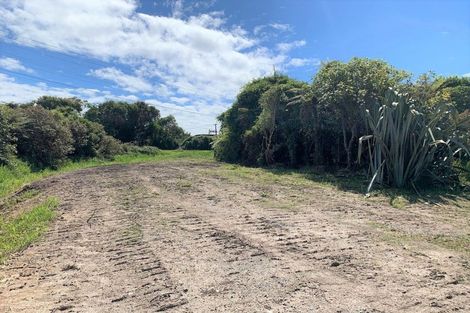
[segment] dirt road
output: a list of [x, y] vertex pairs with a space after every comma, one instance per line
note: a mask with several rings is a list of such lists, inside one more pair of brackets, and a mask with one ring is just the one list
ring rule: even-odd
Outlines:
[[[43, 197], [53, 195], [61, 199], [57, 219], [40, 241], [14, 256], [0, 268], [0, 312], [268, 312], [470, 312], [470, 268], [468, 246], [449, 248], [444, 244], [459, 243], [458, 239], [470, 235], [469, 209], [447, 206], [413, 205], [403, 209], [397, 209], [378, 201], [365, 200], [362, 195], [339, 191], [323, 185], [302, 186], [282, 180], [273, 185], [262, 180], [230, 177], [218, 163], [182, 161], [168, 164], [117, 165], [79, 171], [50, 178], [33, 185]], [[451, 242], [439, 238], [458, 238]]]

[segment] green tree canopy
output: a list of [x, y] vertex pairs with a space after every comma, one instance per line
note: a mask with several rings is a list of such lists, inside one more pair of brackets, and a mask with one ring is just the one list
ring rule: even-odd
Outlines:
[[347, 64], [339, 61], [334, 61], [323, 64], [313, 82], [313, 90], [321, 106], [329, 106], [332, 110], [333, 116], [341, 127], [343, 138], [343, 146], [347, 158], [346, 162], [349, 168], [352, 163], [352, 157], [353, 145], [357, 142], [358, 134], [363, 131], [365, 126], [363, 113], [365, 109], [377, 101], [382, 100], [386, 92], [389, 88], [396, 87], [405, 79], [410, 76], [405, 72], [395, 69], [384, 61], [361, 58], [353, 58]]

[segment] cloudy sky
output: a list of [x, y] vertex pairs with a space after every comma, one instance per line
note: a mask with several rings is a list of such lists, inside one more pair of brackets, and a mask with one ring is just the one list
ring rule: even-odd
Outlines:
[[229, 107], [240, 87], [254, 78], [271, 74], [274, 69], [309, 82], [322, 62], [336, 59], [346, 61], [355, 56], [383, 59], [400, 68], [416, 73], [432, 70], [443, 75], [470, 75], [470, 1], [373, 1], [241, 0], [174, 1], [118, 0], [0, 0], [0, 102], [20, 102], [29, 101], [45, 94], [61, 96], [77, 96], [96, 104], [107, 99], [119, 99], [129, 101], [144, 100], [158, 108], [164, 115], [173, 114], [184, 128], [193, 133], [204, 133], [216, 122], [215, 117]]

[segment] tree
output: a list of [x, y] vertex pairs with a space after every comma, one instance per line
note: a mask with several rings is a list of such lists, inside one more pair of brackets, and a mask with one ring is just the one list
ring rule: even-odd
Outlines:
[[262, 146], [264, 153], [264, 157], [266, 164], [274, 164], [274, 134], [276, 130], [281, 111], [283, 109], [282, 102], [285, 95], [281, 85], [275, 85], [266, 91], [260, 98], [260, 104], [262, 108], [262, 111], [257, 120], [254, 129], [261, 131], [263, 136]]
[[125, 102], [107, 101], [100, 105], [90, 108], [85, 114], [85, 118], [103, 125], [106, 132], [112, 136], [124, 142], [134, 142], [140, 145], [148, 144], [152, 133], [153, 126], [160, 116], [160, 112], [155, 108], [143, 102], [138, 102], [130, 104]]
[[15, 139], [12, 132], [12, 127], [9, 118], [9, 111], [7, 107], [0, 107], [0, 165], [4, 165], [8, 164], [10, 159], [14, 154], [16, 150], [14, 145]]
[[104, 157], [109, 158], [115, 154], [119, 153], [119, 149], [114, 147], [120, 144], [117, 140], [112, 137], [107, 135], [102, 125], [85, 119], [85, 118], [78, 116], [69, 116], [67, 119], [67, 124], [70, 129], [72, 135], [74, 151], [70, 156], [77, 159], [82, 158]]
[[324, 64], [316, 76], [313, 83], [314, 93], [321, 106], [330, 106], [333, 110], [334, 117], [340, 125], [343, 139], [343, 147], [346, 154], [346, 163], [349, 169], [352, 164], [353, 146], [357, 139], [359, 133], [364, 132], [365, 127], [363, 115], [364, 109], [369, 107], [373, 103], [383, 98], [386, 91], [391, 87], [395, 87], [406, 78], [409, 77], [407, 73], [395, 69], [383, 61], [357, 58], [354, 58], [347, 63], [336, 61], [329, 62]]
[[180, 127], [179, 127], [174, 116], [170, 115], [155, 121], [152, 128], [151, 135], [150, 144], [163, 149], [177, 149], [182, 141], [190, 136]]
[[285, 75], [275, 75], [254, 80], [243, 87], [232, 106], [232, 107], [218, 117], [221, 124], [221, 134], [214, 143], [214, 154], [217, 159], [228, 162], [237, 162], [254, 165], [258, 163], [260, 154], [262, 154], [261, 147], [261, 138], [259, 133], [249, 131], [255, 124], [259, 115], [261, 114], [262, 108], [259, 101], [263, 94], [273, 86], [287, 83], [293, 81]]
[[75, 97], [69, 98], [65, 98], [50, 96], [43, 96], [38, 99], [34, 102], [38, 105], [46, 109], [51, 110], [59, 110], [65, 112], [75, 112], [80, 113], [86, 104], [86, 102], [80, 99]]
[[18, 139], [17, 144], [18, 155], [33, 164], [40, 167], [56, 167], [67, 158], [68, 155], [73, 152], [73, 140], [71, 132], [67, 125], [67, 120], [60, 114], [56, 112], [51, 112], [39, 106], [30, 106], [28, 107], [19, 107], [18, 112], [21, 121], [18, 126], [14, 131]]
[[196, 135], [190, 137], [183, 141], [182, 145], [181, 143], [181, 148], [184, 150], [210, 150], [212, 149], [212, 145], [214, 138], [214, 136], [210, 135], [211, 136], [203, 135]]

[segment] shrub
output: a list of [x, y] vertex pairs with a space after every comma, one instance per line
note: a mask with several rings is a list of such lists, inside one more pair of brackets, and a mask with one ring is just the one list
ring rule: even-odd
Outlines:
[[68, 124], [70, 128], [73, 140], [74, 153], [71, 155], [75, 158], [91, 158], [100, 156], [100, 150], [107, 150], [101, 145], [108, 145], [109, 149], [109, 139], [104, 138], [107, 136], [102, 125], [87, 120], [78, 116], [74, 116], [67, 119], [69, 120]]
[[[291, 79], [286, 76], [275, 75], [254, 80], [243, 87], [231, 108], [219, 116], [221, 123], [221, 135], [214, 141], [214, 155], [219, 160], [229, 162], [237, 162], [249, 165], [257, 165], [257, 162], [264, 160], [264, 151], [263, 140], [265, 133], [261, 128], [256, 126], [264, 109], [260, 102], [260, 100], [265, 93], [273, 87], [282, 85], [288, 88], [300, 87], [306, 84]], [[283, 136], [276, 136], [276, 144], [282, 144]], [[286, 111], [286, 103], [282, 102], [283, 108]], [[282, 133], [278, 131], [276, 135]]]
[[107, 135], [106, 135], [102, 137], [97, 153], [99, 157], [109, 159], [113, 159], [113, 157], [124, 152], [124, 150], [120, 142], [111, 136]]
[[188, 138], [181, 144], [181, 148], [184, 150], [211, 150], [212, 148], [212, 144], [214, 140], [214, 136], [198, 135], [194, 136], [192, 136]]
[[18, 140], [17, 143], [18, 156], [39, 167], [56, 167], [67, 158], [67, 157], [73, 150], [73, 140], [71, 132], [67, 125], [67, 121], [61, 114], [49, 111], [39, 106], [22, 107], [17, 110], [19, 117], [19, 125], [14, 131]]
[[154, 155], [158, 154], [160, 150], [156, 147], [152, 146], [139, 146], [126, 143], [128, 144], [123, 144], [123, 152], [129, 154], [137, 154]]
[[0, 165], [5, 165], [9, 164], [9, 161], [15, 152], [14, 137], [12, 132], [12, 128], [8, 116], [7, 108], [0, 107]]
[[448, 106], [436, 107], [433, 112], [426, 115], [419, 111], [419, 105], [405, 95], [389, 90], [382, 102], [377, 104], [366, 111], [366, 118], [371, 134], [360, 138], [361, 143], [360, 149], [365, 142], [369, 143], [368, 150], [370, 170], [373, 175], [368, 191], [374, 182], [383, 182], [396, 187], [415, 186], [424, 176], [440, 182], [446, 182], [457, 177], [453, 174], [453, 157], [457, 149], [468, 151], [455, 137], [455, 130], [451, 127], [445, 130], [438, 127], [440, 122], [451, 118]]
[[182, 128], [178, 126], [175, 118], [171, 115], [163, 118], [158, 119], [152, 126], [151, 134], [149, 142], [150, 144], [159, 148], [168, 150], [171, 149], [175, 149], [179, 148], [180, 144], [185, 138], [189, 136]]
[[90, 108], [85, 114], [85, 118], [91, 121], [99, 123], [104, 126], [105, 131], [110, 135], [123, 142], [134, 142], [140, 145], [146, 144], [151, 134], [152, 126], [155, 121], [160, 117], [159, 111], [153, 107], [143, 102], [128, 103], [124, 102], [108, 101], [98, 106]]
[[78, 98], [72, 97], [74, 98], [63, 98], [51, 96], [43, 96], [38, 99], [34, 102], [38, 105], [46, 109], [51, 110], [58, 110], [67, 113], [77, 112], [81, 112], [82, 108], [85, 104], [85, 102]]

